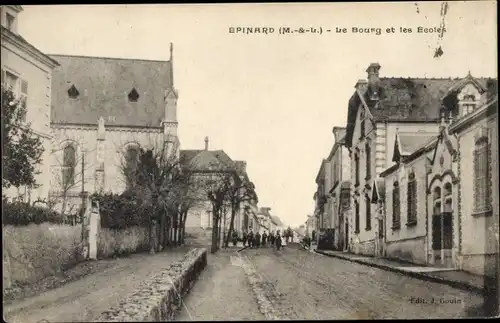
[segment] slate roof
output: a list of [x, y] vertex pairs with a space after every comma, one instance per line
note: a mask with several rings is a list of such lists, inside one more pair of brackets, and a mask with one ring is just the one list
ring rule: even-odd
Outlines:
[[[171, 61], [156, 61], [148, 60], [58, 55], [49, 55], [61, 65], [52, 72], [52, 109], [51, 118], [54, 123], [89, 124], [96, 124], [101, 115], [105, 119], [106, 125], [127, 126], [161, 126], [161, 122], [165, 115], [165, 98], [169, 90], [172, 90], [171, 67]], [[73, 84], [80, 94], [76, 99], [69, 98], [68, 91]], [[139, 95], [137, 102], [129, 102], [128, 94], [135, 88]]]
[[[356, 90], [349, 100], [346, 141], [350, 147], [357, 110], [363, 99], [369, 109], [374, 121], [410, 122], [439, 121], [441, 113], [441, 108], [444, 103], [443, 99], [455, 94], [457, 89], [469, 79], [478, 84], [483, 88], [489, 91], [495, 91], [498, 87], [498, 83], [496, 79], [488, 78], [474, 78], [469, 75], [464, 78], [458, 78], [454, 79], [448, 78], [393, 78], [381, 77], [378, 82], [364, 86], [360, 90]], [[370, 100], [370, 95], [378, 91], [379, 100]]]
[[204, 171], [219, 167], [230, 168], [234, 168], [234, 161], [222, 150], [180, 150], [180, 159], [184, 165], [190, 164], [190, 165], [195, 167], [196, 170]]

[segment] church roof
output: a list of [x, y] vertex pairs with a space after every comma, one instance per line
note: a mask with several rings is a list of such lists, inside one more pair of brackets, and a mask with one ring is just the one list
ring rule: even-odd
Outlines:
[[[96, 124], [101, 115], [105, 119], [106, 125], [125, 126], [160, 126], [165, 114], [165, 97], [172, 88], [171, 71], [171, 61], [159, 61], [131, 59], [60, 55], [49, 55], [61, 65], [52, 72], [52, 107], [51, 118], [53, 123], [86, 124]], [[128, 96], [134, 88], [139, 96], [136, 102], [131, 102]], [[69, 97], [68, 90], [74, 85], [79, 94], [76, 98]]]

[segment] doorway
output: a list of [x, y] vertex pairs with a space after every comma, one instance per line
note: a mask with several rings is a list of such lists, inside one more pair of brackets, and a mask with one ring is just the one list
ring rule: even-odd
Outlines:
[[454, 268], [453, 253], [453, 213], [451, 193], [451, 184], [447, 183], [445, 186], [445, 196], [441, 198], [441, 190], [437, 187], [434, 192], [434, 205], [432, 219], [432, 259], [435, 266], [450, 268]]
[[349, 250], [349, 230], [348, 221], [346, 218], [345, 223], [345, 235], [344, 250]]

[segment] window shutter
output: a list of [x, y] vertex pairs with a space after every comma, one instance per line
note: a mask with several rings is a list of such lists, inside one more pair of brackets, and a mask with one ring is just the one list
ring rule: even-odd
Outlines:
[[21, 80], [21, 93], [27, 96], [28, 94], [28, 82], [24, 80]]
[[4, 84], [5, 82], [5, 70], [2, 69], [1, 72], [1, 84]]

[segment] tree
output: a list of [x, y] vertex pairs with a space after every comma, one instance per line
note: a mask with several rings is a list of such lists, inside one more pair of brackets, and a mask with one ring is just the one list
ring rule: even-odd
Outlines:
[[255, 191], [255, 187], [253, 183], [248, 180], [246, 174], [244, 174], [243, 178], [236, 181], [233, 181], [232, 185], [228, 188], [227, 197], [229, 201], [231, 208], [231, 217], [228, 232], [225, 238], [224, 245], [228, 248], [230, 238], [233, 230], [234, 230], [234, 222], [237, 212], [240, 212], [241, 203], [245, 201], [256, 200], [257, 198]]
[[212, 206], [212, 221], [213, 225], [212, 234], [212, 240], [211, 253], [214, 253], [218, 250], [220, 241], [220, 225], [222, 217], [227, 211], [227, 206], [229, 199], [229, 193], [235, 181], [239, 180], [238, 176], [233, 167], [214, 165], [213, 170], [203, 171], [197, 172], [206, 197], [210, 202]]
[[[184, 241], [180, 233], [185, 231], [183, 227], [189, 208], [193, 206], [196, 201], [196, 196], [191, 186], [193, 185], [191, 175], [188, 170], [182, 170], [181, 161], [177, 153], [178, 147], [177, 143], [164, 142], [160, 145], [156, 144], [146, 148], [138, 148], [135, 157], [125, 154], [122, 162], [121, 169], [127, 184], [127, 191], [135, 196], [139, 206], [145, 213], [149, 214], [150, 246], [152, 252], [162, 249], [169, 245], [176, 244]], [[159, 224], [158, 229], [155, 223]]]
[[40, 186], [36, 182], [35, 176], [39, 173], [36, 166], [42, 162], [42, 155], [44, 151], [43, 145], [39, 136], [35, 134], [31, 128], [31, 123], [26, 122], [26, 105], [24, 100], [17, 99], [11, 89], [6, 88], [2, 84], [2, 113], [1, 117], [2, 129], [2, 150], [3, 154], [2, 177], [2, 188], [8, 188], [12, 186], [16, 187], [18, 191], [21, 186], [25, 186], [31, 189]]

